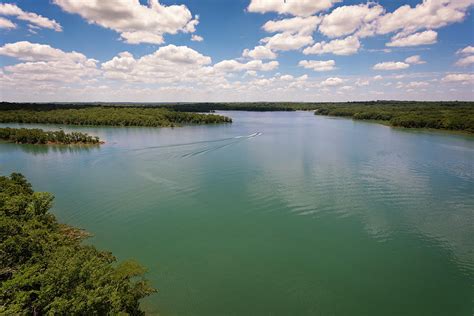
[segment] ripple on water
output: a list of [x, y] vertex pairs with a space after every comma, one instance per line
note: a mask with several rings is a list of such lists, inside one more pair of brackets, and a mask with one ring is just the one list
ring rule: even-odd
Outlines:
[[[474, 198], [472, 141], [460, 138], [406, 133], [372, 124], [361, 124], [346, 120], [332, 120], [307, 113], [233, 113], [238, 118], [233, 125], [172, 129], [97, 129], [111, 140], [97, 150], [72, 152], [54, 151], [34, 153], [16, 145], [3, 146], [0, 161], [10, 169], [24, 172], [41, 190], [54, 192], [57, 198], [55, 209], [60, 219], [95, 233], [98, 246], [111, 250], [121, 259], [133, 257], [150, 269], [148, 276], [161, 292], [147, 301], [162, 314], [209, 315], [214, 311], [240, 310], [247, 315], [259, 307], [262, 314], [291, 314], [322, 315], [371, 314], [389, 314], [400, 309], [401, 300], [410, 308], [405, 314], [455, 314], [454, 308], [472, 309]], [[378, 302], [386, 303], [380, 311], [373, 306]], [[255, 130], [261, 130], [265, 133], [261, 138]], [[366, 303], [362, 296], [372, 298]]]

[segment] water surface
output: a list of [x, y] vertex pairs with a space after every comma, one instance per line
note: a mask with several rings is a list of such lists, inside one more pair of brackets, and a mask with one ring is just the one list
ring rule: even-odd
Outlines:
[[[395, 129], [381, 125], [315, 116], [308, 112], [223, 112], [234, 119], [234, 124], [177, 128], [95, 128], [63, 127], [67, 130], [78, 130], [100, 136], [108, 142], [99, 148], [49, 147], [0, 143], [0, 173], [21, 172], [30, 179], [36, 190], [53, 192], [56, 197], [54, 212], [61, 221], [86, 229], [95, 235], [90, 242], [102, 249], [110, 250], [120, 259], [134, 258], [149, 268], [148, 276], [160, 293], [145, 300], [144, 305], [149, 312], [165, 315], [472, 315], [474, 294], [474, 137]], [[55, 126], [28, 125], [51, 129]]]

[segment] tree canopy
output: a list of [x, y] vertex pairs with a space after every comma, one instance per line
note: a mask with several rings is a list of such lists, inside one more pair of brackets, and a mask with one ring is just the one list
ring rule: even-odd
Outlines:
[[50, 143], [57, 144], [101, 144], [99, 137], [91, 136], [86, 133], [77, 132], [67, 133], [61, 130], [59, 131], [45, 131], [40, 129], [14, 128], [5, 128], [0, 128], [0, 140], [22, 144], [46, 144]]
[[143, 314], [139, 305], [139, 300], [151, 294], [155, 291], [143, 277], [145, 270], [138, 263], [131, 261], [118, 264], [111, 253], [98, 250], [92, 246], [81, 245], [81, 241], [87, 234], [80, 230], [58, 223], [55, 218], [49, 211], [52, 205], [53, 197], [50, 193], [34, 192], [31, 185], [21, 174], [13, 173], [10, 177], [0, 176], [0, 315], [37, 315], [46, 314], [91, 315], [122, 314], [139, 315]]
[[349, 117], [358, 120], [369, 120], [384, 121], [392, 126], [410, 128], [424, 128], [441, 129], [474, 133], [474, 102], [394, 102], [376, 102], [344, 104], [334, 104], [322, 105], [315, 110], [315, 115], [324, 115], [345, 117]]
[[198, 103], [48, 103], [44, 104], [26, 103], [0, 103], [0, 122], [73, 124], [78, 125], [154, 126], [176, 126], [188, 124], [207, 124], [231, 122], [230, 118], [212, 114], [202, 114], [202, 112], [213, 112], [218, 110], [237, 111], [296, 111], [300, 110], [313, 111], [318, 115], [325, 115], [347, 117], [359, 120], [370, 120], [383, 121], [392, 126], [411, 128], [428, 128], [460, 131], [474, 133], [474, 102], [448, 101], [443, 102], [439, 101], [428, 102], [387, 100], [387, 101], [327, 102], [276, 102], [212, 103], [208, 102]]
[[81, 106], [77, 108], [66, 107], [68, 108], [39, 106], [35, 109], [29, 106], [25, 105], [25, 109], [19, 106], [14, 109], [10, 106], [0, 111], [0, 123], [30, 123], [53, 124], [85, 125], [106, 126], [134, 126], [157, 127], [171, 127], [192, 124], [205, 124], [228, 123], [232, 121], [230, 118], [218, 115], [197, 113], [180, 112], [164, 108], [136, 107], [117, 107], [107, 106], [89, 107]]

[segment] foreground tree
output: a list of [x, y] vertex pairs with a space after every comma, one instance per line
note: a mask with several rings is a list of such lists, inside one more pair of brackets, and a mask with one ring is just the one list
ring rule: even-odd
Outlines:
[[29, 314], [33, 315], [50, 314], [94, 315], [117, 314], [142, 315], [139, 305], [139, 300], [155, 292], [143, 277], [145, 270], [138, 263], [130, 261], [118, 264], [111, 253], [99, 251], [91, 246], [85, 246], [80, 243], [87, 234], [77, 229], [59, 224], [49, 210], [52, 206], [53, 196], [48, 193], [34, 192], [26, 179], [20, 174], [13, 173], [10, 177], [0, 176], [0, 314], [11, 315]]

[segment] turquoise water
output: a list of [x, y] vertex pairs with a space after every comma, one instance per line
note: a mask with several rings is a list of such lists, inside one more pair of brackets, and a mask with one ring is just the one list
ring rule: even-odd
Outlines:
[[381, 125], [315, 116], [308, 112], [285, 113], [223, 112], [234, 119], [234, 124], [177, 128], [64, 128], [88, 132], [105, 139], [107, 143], [99, 148], [44, 147], [27, 145], [0, 144], [0, 173], [23, 172], [38, 190], [54, 192], [56, 199], [54, 211], [61, 221], [86, 229], [94, 234], [90, 242], [102, 249], [110, 250], [120, 259], [134, 258], [149, 268], [148, 277], [159, 290], [158, 294], [145, 300], [142, 305], [152, 314], [175, 315], [473, 315], [474, 300], [474, 138], [437, 132], [398, 130]]

